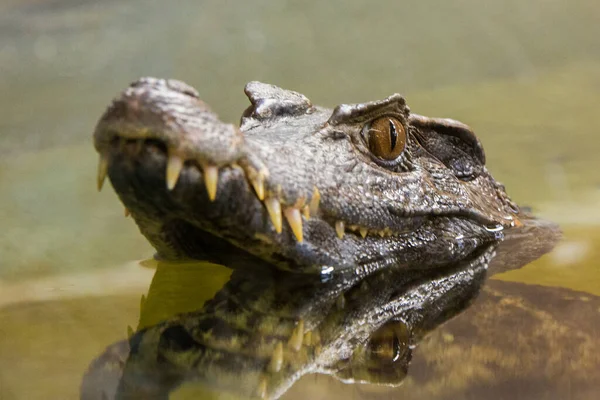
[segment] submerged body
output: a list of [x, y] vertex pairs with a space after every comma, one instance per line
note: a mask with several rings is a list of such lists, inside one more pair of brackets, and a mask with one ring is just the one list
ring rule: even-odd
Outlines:
[[[469, 127], [457, 121], [413, 115], [398, 93], [382, 101], [339, 106], [332, 110], [314, 106], [304, 95], [253, 81], [245, 87], [252, 105], [243, 114], [240, 128], [221, 122], [192, 88], [179, 81], [144, 78], [132, 84], [106, 111], [95, 130], [95, 145], [100, 155], [99, 188], [107, 174], [128, 211], [157, 252], [157, 258], [164, 261], [207, 260], [235, 269], [230, 281], [212, 299], [194, 311], [137, 332], [130, 341], [131, 350], [111, 394], [118, 398], [166, 398], [171, 390], [188, 381], [199, 381], [251, 397], [277, 398], [303, 375], [316, 372], [331, 374], [346, 382], [374, 382], [395, 386], [404, 379], [413, 348], [425, 334], [471, 305], [484, 281], [491, 261], [496, 271], [520, 267], [550, 250], [561, 235], [554, 225], [537, 222], [514, 203], [486, 169], [483, 148]], [[84, 384], [83, 397], [93, 398], [94, 373], [111, 360], [104, 357], [94, 364]], [[505, 247], [492, 262], [495, 251], [502, 241]]]

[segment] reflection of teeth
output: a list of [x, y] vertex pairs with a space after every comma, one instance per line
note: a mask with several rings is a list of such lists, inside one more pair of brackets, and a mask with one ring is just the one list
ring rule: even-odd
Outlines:
[[341, 239], [344, 237], [345, 229], [345, 225], [343, 221], [339, 220], [335, 222], [335, 229], [338, 237]]
[[183, 167], [184, 161], [182, 158], [174, 154], [169, 154], [167, 163], [166, 176], [167, 187], [170, 191], [175, 187], [181, 171]]
[[312, 342], [312, 331], [307, 331], [304, 335], [303, 341], [306, 346], [311, 346]]
[[284, 214], [298, 242], [303, 242], [302, 218], [300, 212], [297, 208], [293, 207], [288, 207], [290, 208], [285, 209]]
[[209, 198], [211, 201], [215, 201], [216, 196], [218, 181], [218, 167], [208, 164], [203, 165], [204, 179]]
[[282, 225], [281, 206], [279, 200], [273, 197], [271, 197], [264, 200], [265, 205], [269, 214], [271, 220], [277, 233], [281, 233], [282, 229]]
[[301, 318], [297, 324], [288, 342], [288, 344], [293, 350], [298, 351], [299, 351], [302, 346], [304, 339], [304, 322]]
[[266, 399], [267, 397], [267, 380], [264, 376], [260, 381], [258, 386], [257, 389], [257, 394], [260, 399]]
[[100, 192], [102, 188], [107, 174], [108, 164], [108, 160], [106, 156], [102, 155], [100, 155], [97, 174], [97, 188]]
[[272, 355], [269, 365], [269, 370], [274, 373], [276, 373], [280, 371], [282, 367], [283, 363], [283, 347], [281, 342], [278, 342]]

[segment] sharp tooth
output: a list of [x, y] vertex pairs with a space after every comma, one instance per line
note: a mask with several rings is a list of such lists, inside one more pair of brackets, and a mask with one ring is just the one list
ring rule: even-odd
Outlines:
[[274, 226], [277, 233], [281, 233], [282, 229], [282, 225], [281, 206], [279, 200], [273, 197], [264, 200], [264, 202], [272, 222]]
[[125, 217], [129, 217], [130, 215], [130, 211], [126, 208], [124, 208], [124, 215]]
[[310, 219], [310, 207], [308, 205], [304, 205], [306, 206], [302, 207], [302, 213], [303, 215], [307, 220]]
[[303, 242], [303, 230], [301, 213], [298, 209], [293, 207], [289, 207], [283, 212], [298, 242]]
[[274, 373], [276, 373], [280, 371], [283, 364], [283, 347], [281, 342], [278, 342], [272, 355], [271, 358], [269, 366], [269, 370]]
[[203, 166], [204, 178], [205, 183], [207, 190], [209, 199], [212, 201], [216, 200], [216, 196], [218, 181], [218, 167], [213, 165], [207, 164]]
[[129, 325], [127, 325], [127, 336], [129, 340], [132, 336], [133, 336], [135, 332], [133, 328]]
[[365, 238], [366, 236], [368, 231], [367, 228], [361, 227], [359, 230], [362, 237]]
[[107, 174], [108, 164], [108, 160], [106, 156], [102, 155], [100, 155], [97, 174], [97, 188], [100, 192], [102, 188]]
[[379, 230], [381, 231], [378, 231], [379, 236], [383, 238], [384, 236], [385, 238], [386, 232], [383, 230]]
[[167, 188], [172, 191], [178, 180], [181, 171], [183, 167], [184, 161], [181, 157], [171, 153], [168, 158], [167, 164], [166, 175]]
[[262, 174], [259, 173], [256, 177], [252, 178], [250, 178], [250, 181], [254, 189], [259, 200], [264, 200], [265, 196], [264, 178]]
[[345, 226], [344, 222], [340, 220], [341, 221], [336, 221], [335, 225], [335, 229], [338, 237], [341, 239], [344, 237], [345, 231]]
[[297, 324], [288, 342], [288, 344], [293, 350], [298, 351], [299, 351], [302, 346], [304, 338], [304, 322], [301, 318]]
[[316, 215], [318, 211], [320, 199], [321, 197], [317, 187], [315, 185], [309, 206], [311, 216], [312, 215]]

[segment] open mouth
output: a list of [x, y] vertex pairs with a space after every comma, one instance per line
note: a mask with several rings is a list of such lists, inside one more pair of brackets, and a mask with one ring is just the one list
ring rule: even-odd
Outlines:
[[[302, 244], [304, 238], [303, 227], [310, 219], [315, 217], [327, 222], [340, 240], [348, 234], [357, 238], [376, 237], [383, 238], [397, 236], [412, 232], [420, 227], [427, 220], [426, 216], [414, 216], [407, 218], [401, 230], [393, 230], [389, 227], [375, 228], [362, 226], [354, 222], [331, 218], [320, 209], [321, 194], [316, 186], [309, 202], [301, 198], [292, 205], [286, 206], [275, 196], [269, 195], [266, 186], [267, 174], [256, 170], [243, 160], [219, 167], [192, 159], [185, 159], [175, 151], [169, 150], [167, 144], [155, 139], [133, 139], [115, 135], [110, 140], [109, 150], [101, 155], [98, 169], [97, 186], [100, 191], [109, 172], [111, 162], [118, 160], [126, 169], [139, 168], [138, 174], [149, 175], [150, 171], [163, 182], [153, 182], [171, 193], [184, 192], [193, 186], [196, 193], [201, 187], [207, 208], [215, 204], [219, 196], [232, 197], [235, 190], [237, 194], [253, 195], [251, 201], [261, 204], [271, 223], [272, 229], [279, 234], [284, 230], [284, 218], [288, 229], [297, 241]], [[118, 179], [117, 168], [110, 179]], [[163, 171], [156, 170], [162, 163]], [[130, 212], [126, 205], [126, 214]], [[149, 163], [153, 168], [144, 164]]]

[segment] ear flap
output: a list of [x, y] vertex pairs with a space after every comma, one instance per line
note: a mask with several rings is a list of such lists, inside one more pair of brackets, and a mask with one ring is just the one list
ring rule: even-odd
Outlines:
[[479, 140], [468, 126], [458, 121], [440, 118], [430, 118], [414, 114], [409, 116], [409, 124], [421, 146], [428, 152], [454, 171], [455, 175], [462, 179], [472, 179], [476, 177], [483, 171], [485, 164], [485, 156], [483, 148]]

